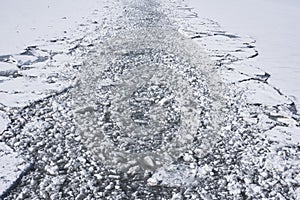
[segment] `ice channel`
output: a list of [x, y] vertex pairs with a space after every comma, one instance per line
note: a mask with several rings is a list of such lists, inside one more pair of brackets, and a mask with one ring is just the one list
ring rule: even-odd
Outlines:
[[[79, 126], [78, 130], [84, 139], [87, 145], [103, 163], [124, 172], [135, 173], [147, 170], [154, 170], [162, 166], [176, 161], [182, 154], [190, 149], [195, 150], [200, 157], [206, 154], [218, 138], [218, 131], [222, 121], [224, 101], [222, 97], [222, 85], [212, 66], [211, 62], [204, 52], [190, 39], [183, 37], [175, 28], [164, 22], [163, 15], [155, 14], [162, 17], [156, 21], [151, 18], [144, 17], [136, 19], [136, 15], [127, 13], [126, 28], [120, 28], [104, 39], [90, 54], [91, 59], [85, 63], [79, 76], [79, 85], [74, 94], [75, 117]], [[130, 23], [132, 18], [135, 23]], [[155, 8], [153, 12], [159, 12]], [[144, 23], [147, 19], [149, 23]]]

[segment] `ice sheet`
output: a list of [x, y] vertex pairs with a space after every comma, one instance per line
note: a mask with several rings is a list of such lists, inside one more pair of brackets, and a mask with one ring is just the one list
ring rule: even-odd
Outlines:
[[267, 0], [263, 1], [257, 0], [248, 0], [244, 1], [234, 0], [225, 1], [211, 0], [186, 0], [186, 3], [193, 8], [200, 18], [208, 18], [218, 22], [225, 30], [245, 35], [249, 35], [257, 40], [256, 46], [259, 51], [259, 55], [253, 62], [266, 71], [271, 74], [270, 83], [292, 98], [296, 100], [298, 111], [300, 108], [300, 67], [300, 54], [299, 50], [300, 46], [300, 26], [298, 26], [300, 17], [300, 2], [295, 0], [279, 1], [281, 0]]
[[91, 16], [93, 12], [98, 12], [95, 8], [101, 8], [101, 0], [91, 0], [83, 2], [80, 0], [70, 0], [58, 1], [46, 0], [42, 1], [36, 0], [25, 1], [19, 0], [12, 0], [10, 1], [5, 1], [1, 2], [0, 22], [1, 26], [0, 49], [0, 55], [7, 54], [16, 53], [29, 45], [40, 44], [47, 40], [60, 36], [68, 37], [73, 35], [75, 29], [77, 29], [79, 24], [83, 23], [87, 20], [88, 16]]

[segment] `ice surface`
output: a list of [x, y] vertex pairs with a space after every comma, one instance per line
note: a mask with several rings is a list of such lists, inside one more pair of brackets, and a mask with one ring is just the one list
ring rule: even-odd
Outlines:
[[271, 84], [280, 89], [290, 97], [296, 99], [298, 111], [300, 109], [300, 78], [299, 80], [300, 72], [299, 68], [300, 64], [300, 56], [299, 52], [300, 44], [300, 29], [298, 25], [300, 17], [300, 5], [299, 1], [295, 0], [279, 1], [281, 0], [264, 0], [266, 1], [254, 0], [241, 1], [235, 0], [224, 1], [212, 0], [186, 0], [187, 4], [195, 9], [193, 11], [197, 12], [199, 18], [208, 18], [218, 22], [225, 30], [244, 35], [249, 35], [257, 41], [256, 45], [260, 55], [253, 61], [255, 65], [260, 67], [265, 71], [272, 75], [270, 79]]
[[[299, 154], [297, 150], [299, 131], [297, 127], [299, 124], [299, 116], [295, 108], [294, 99], [290, 95], [286, 96], [280, 85], [276, 85], [271, 80], [274, 72], [269, 73], [263, 65], [257, 61], [260, 55], [260, 50], [257, 46], [255, 40], [250, 37], [226, 32], [218, 22], [203, 17], [211, 16], [209, 14], [203, 16], [205, 7], [211, 3], [203, 1], [200, 5], [199, 1], [193, 1], [187, 5], [178, 5], [178, 1], [174, 3], [174, 9], [177, 13], [173, 17], [177, 22], [180, 27], [179, 31], [186, 36], [191, 38], [204, 49], [220, 69], [220, 74], [224, 81], [237, 92], [236, 95], [242, 97], [236, 102], [240, 107], [237, 116], [242, 117], [244, 122], [235, 122], [235, 119], [228, 125], [233, 132], [225, 134], [225, 138], [230, 138], [233, 151], [240, 151], [240, 146], [242, 155], [241, 163], [238, 167], [236, 172], [232, 172], [232, 168], [236, 167], [236, 163], [232, 163], [225, 184], [229, 193], [235, 197], [241, 197], [245, 191], [247, 196], [260, 197], [264, 196], [262, 192], [266, 186], [265, 182], [260, 182], [253, 185], [248, 177], [256, 169], [260, 171], [270, 170], [280, 175], [284, 170], [282, 178], [289, 184], [299, 183], [297, 178], [292, 178], [299, 170]], [[166, 173], [154, 173], [153, 179], [149, 179], [149, 184], [154, 184], [158, 185], [165, 180], [171, 180], [168, 184], [172, 186], [172, 179], [167, 178], [173, 173], [176, 177], [177, 170], [170, 170]], [[210, 155], [212, 160], [224, 157], [226, 162], [230, 162], [232, 154], [227, 150], [221, 150], [222, 146], [215, 151], [216, 155]], [[213, 2], [212, 6], [221, 7], [228, 2]], [[268, 143], [262, 145], [262, 140], [266, 140], [272, 144], [272, 150], [269, 151]], [[291, 196], [295, 195], [296, 188], [286, 187], [292, 192]], [[266, 172], [257, 175], [262, 179], [267, 178]], [[214, 178], [214, 172], [206, 176], [209, 180]], [[210, 181], [202, 185], [205, 188], [209, 188]], [[260, 152], [259, 148], [267, 148], [266, 153]], [[245, 123], [249, 125], [249, 129], [243, 126], [239, 123]], [[252, 145], [254, 141], [259, 141], [260, 145]], [[246, 182], [238, 181], [241, 177], [245, 178]], [[232, 9], [240, 9], [236, 7], [229, 4]], [[198, 179], [206, 180], [201, 177], [197, 174]], [[217, 13], [210, 9], [209, 13]], [[271, 191], [279, 191], [273, 187]], [[249, 142], [244, 138], [250, 137]], [[247, 171], [244, 175], [243, 168]], [[284, 154], [289, 151], [292, 154]], [[244, 4], [236, 1], [239, 5]], [[196, 6], [196, 10], [191, 8]], [[217, 154], [220, 150], [222, 154]], [[218, 165], [217, 170], [221, 170]], [[216, 179], [220, 181], [220, 176]], [[208, 195], [213, 198], [213, 194]], [[235, 125], [238, 128], [234, 130]], [[223, 197], [227, 199], [228, 195]], [[270, 50], [271, 54], [274, 49]], [[228, 128], [224, 127], [224, 131]], [[166, 177], [165, 179], [158, 177]], [[206, 193], [205, 189], [202, 193]], [[237, 13], [230, 13], [234, 15]], [[226, 135], [233, 133], [233, 135]]]
[[[5, 113], [5, 112], [0, 110], [0, 134], [4, 131], [6, 127], [9, 122], [9, 120]], [[0, 107], [1, 109], [1, 104]]]
[[191, 185], [195, 182], [197, 181], [196, 174], [197, 176], [198, 171], [200, 171], [203, 169], [198, 169], [198, 167], [192, 167], [184, 165], [166, 165], [156, 170], [152, 177], [147, 180], [147, 183], [152, 186], [165, 185], [165, 186], [178, 187], [185, 185]]
[[81, 0], [68, 0], [60, 1], [44, 0], [46, 1], [32, 0], [30, 2], [19, 0], [13, 0], [11, 1], [6, 1], [1, 3], [0, 22], [1, 26], [0, 49], [0, 55], [16, 53], [30, 45], [43, 44], [44, 42], [53, 38], [61, 37], [69, 37], [74, 36], [74, 30], [81, 27], [78, 26], [85, 23], [87, 19], [90, 19], [92, 15], [98, 12], [96, 8], [101, 9], [102, 1], [98, 0], [87, 1], [83, 4]]
[[300, 144], [300, 128], [291, 126], [292, 127], [277, 127], [275, 128], [265, 132], [264, 135], [274, 141], [281, 142], [283, 142], [287, 144]]
[[[30, 165], [27, 163], [15, 152], [4, 143], [0, 141], [0, 199], [7, 194], [8, 190], [16, 183], [17, 179], [21, 178], [22, 174], [26, 172]], [[0, 134], [4, 131], [6, 127], [9, 122], [8, 118], [3, 111], [0, 110]]]
[[[81, 63], [80, 59], [75, 59], [75, 52], [83, 46], [90, 46], [90, 41], [98, 36], [93, 35], [99, 19], [102, 17], [102, 10], [104, 1], [99, 0], [95, 0], [84, 2], [80, 0], [55, 1], [49, 0], [44, 1], [34, 0], [25, 2], [18, 0], [14, 0], [1, 3], [0, 20], [1, 27], [0, 40], [0, 137], [10, 121], [6, 116], [12, 107], [16, 111], [45, 98], [59, 93], [75, 84], [74, 70], [78, 68]], [[15, 152], [4, 143], [0, 142], [0, 199], [7, 194], [8, 190], [16, 184], [18, 179], [31, 167], [17, 154], [23, 151]], [[9, 146], [14, 146], [18, 144], [14, 142]], [[1, 137], [1, 141], [6, 140]]]
[[8, 63], [2, 62], [0, 62], [0, 76], [2, 76], [7, 77], [12, 76], [17, 73], [19, 69], [18, 68], [15, 64]]
[[59, 91], [65, 88], [67, 84], [63, 84], [63, 82], [53, 83], [46, 78], [39, 78], [41, 79], [26, 77], [20, 77], [8, 80], [7, 80], [2, 83], [0, 83], [1, 87], [0, 92], [1, 96], [0, 103], [6, 106], [11, 107], [21, 107], [27, 105], [31, 102], [44, 98], [49, 95], [55, 91]]
[[[81, 84], [74, 92], [77, 96], [75, 103], [76, 120], [79, 125], [79, 130], [93, 152], [106, 164], [124, 172], [129, 171], [134, 174], [156, 169], [165, 164], [170, 163], [184, 151], [193, 146], [193, 138], [197, 136], [202, 128], [208, 127], [209, 131], [203, 130], [202, 134], [206, 136], [206, 142], [199, 145], [198, 155], [205, 155], [208, 150], [218, 138], [217, 132], [222, 120], [220, 110], [224, 103], [219, 91], [221, 90], [218, 75], [210, 76], [213, 69], [209, 67], [211, 62], [202, 50], [190, 40], [172, 30], [165, 28], [148, 27], [143, 29], [135, 28], [129, 32], [121, 30], [119, 34], [102, 44], [98, 51], [106, 51], [105, 55], [98, 53], [96, 58], [85, 63], [88, 67], [84, 67], [79, 77]], [[218, 102], [212, 102], [207, 99], [208, 94]], [[209, 106], [211, 110], [204, 110]], [[204, 121], [202, 126], [200, 121]]]
[[1, 29], [0, 48], [0, 103], [9, 107], [22, 107], [36, 101], [57, 93], [71, 86], [74, 81], [74, 72], [72, 70], [80, 65], [80, 59], [75, 59], [74, 52], [85, 45], [90, 45], [91, 38], [96, 38], [93, 31], [97, 27], [98, 21], [102, 16], [103, 2], [99, 0], [95, 0], [82, 4], [81, 1], [69, 1], [58, 2], [47, 0], [42, 2], [35, 0], [28, 2], [14, 0], [9, 2], [4, 2], [0, 14]]
[[1, 142], [0, 143], [0, 198], [4, 197], [7, 193], [8, 191], [25, 172], [29, 169], [30, 165], [30, 164], [26, 163], [20, 156], [5, 144]]
[[244, 95], [247, 100], [248, 103], [255, 104], [261, 104], [271, 106], [275, 106], [281, 104], [287, 104], [291, 103], [291, 101], [283, 95], [279, 94], [281, 93], [273, 87], [268, 84], [264, 83], [260, 81], [252, 80], [254, 81], [249, 81], [241, 83], [241, 87], [245, 87], [245, 91]]
[[[212, 20], [199, 18], [207, 4], [192, 1], [191, 7], [182, 5], [183, 1], [130, 0], [112, 1], [116, 5], [107, 9], [109, 14], [100, 22], [95, 8], [103, 6], [102, 1], [87, 2], [80, 12], [74, 12], [83, 1], [66, 1], [55, 4], [51, 1], [24, 3], [15, 0], [4, 4], [8, 9], [4, 11], [3, 26], [8, 27], [2, 32], [4, 36], [10, 31], [15, 42], [5, 46], [0, 61], [0, 109], [32, 105], [9, 114], [13, 122], [2, 135], [7, 143], [38, 163], [35, 169], [9, 197], [21, 199], [30, 194], [36, 198], [55, 199], [66, 197], [81, 199], [86, 195], [102, 198], [115, 194], [121, 199], [129, 196], [142, 198], [167, 197], [171, 192], [174, 197], [193, 199], [222, 199], [247, 197], [257, 199], [287, 195], [291, 197], [297, 196], [300, 180], [299, 171], [299, 117], [292, 102], [270, 79], [274, 74], [267, 71], [263, 65], [251, 60], [258, 60], [260, 52], [252, 38], [225, 31], [218, 23]], [[94, 10], [92, 20], [84, 21], [82, 17], [87, 10]], [[70, 85], [78, 78], [79, 84], [59, 95], [54, 95]], [[8, 121], [4, 112], [0, 122], [0, 130], [5, 128]], [[227, 8], [230, 3], [219, 2], [213, 6]], [[77, 31], [70, 32], [69, 27], [79, 23]], [[52, 96], [38, 103], [31, 103], [48, 95]], [[231, 9], [242, 10], [242, 3], [235, 2], [238, 6]], [[192, 7], [199, 5], [199, 13], [194, 13]], [[17, 177], [17, 173], [10, 176], [12, 184]], [[279, 47], [275, 55], [283, 52]], [[15, 11], [15, 19], [10, 17]], [[34, 8], [34, 12], [26, 7]], [[17, 166], [17, 160], [12, 168]]]

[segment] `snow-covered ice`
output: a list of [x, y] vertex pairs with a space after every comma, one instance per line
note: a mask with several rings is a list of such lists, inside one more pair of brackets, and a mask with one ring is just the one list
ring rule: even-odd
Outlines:
[[[16, 153], [2, 143], [2, 147], [14, 157], [21, 153], [23, 158], [17, 157], [15, 162], [35, 163], [35, 168], [22, 178], [7, 198], [12, 199], [26, 199], [29, 194], [32, 198], [55, 199], [100, 199], [112, 197], [116, 199], [201, 199], [278, 198], [295, 199], [299, 198], [299, 114], [297, 110], [297, 94], [285, 88], [283, 82], [277, 81], [286, 75], [277, 76], [277, 72], [283, 73], [276, 63], [287, 64], [294, 74], [298, 71], [292, 60], [298, 56], [291, 56], [298, 43], [295, 37], [284, 38], [279, 45], [289, 45], [294, 50], [288, 51], [273, 44], [284, 36], [292, 36], [289, 31], [294, 19], [297, 3], [291, 0], [285, 3], [274, 0], [241, 2], [233, 0], [226, 2], [183, 0], [131, 0], [109, 1], [92, 0], [87, 2], [66, 0], [61, 2], [47, 0], [42, 2], [34, 0], [25, 2], [14, 0], [4, 4], [7, 9], [0, 14], [5, 30], [1, 33], [0, 62], [0, 140], [15, 149]], [[3, 191], [10, 187], [21, 174], [19, 170], [10, 177], [10, 184], [0, 181]], [[277, 16], [277, 21], [271, 23], [269, 18], [277, 8], [284, 8]], [[254, 20], [253, 26], [267, 21], [269, 26], [250, 27], [247, 20]], [[275, 24], [281, 24], [284, 31], [278, 31], [271, 37]], [[247, 14], [244, 9], [251, 10], [251, 17], [244, 19]], [[265, 18], [261, 17], [263, 13], [271, 13]], [[237, 25], [237, 30], [227, 25]], [[12, 163], [11, 171], [18, 163]], [[263, 5], [255, 14], [258, 5]], [[223, 12], [215, 12], [218, 7]], [[228, 14], [228, 9], [236, 11]]]
[[[76, 48], [79, 48], [78, 43], [82, 45], [89, 45], [88, 40], [93, 31], [97, 26], [98, 21], [103, 15], [103, 1], [99, 1], [95, 0], [86, 2], [69, 0], [60, 2], [51, 0], [41, 1], [36, 0], [28, 1], [12, 0], [14, 1], [6, 1], [1, 3], [0, 21], [1, 26], [0, 41], [0, 135], [6, 128], [10, 121], [7, 115], [10, 110], [16, 108], [23, 108], [33, 103], [63, 91], [75, 84], [73, 70], [81, 64], [81, 59], [75, 59], [72, 53]], [[16, 180], [20, 178], [28, 168], [28, 162], [19, 155], [20, 152], [14, 152], [11, 148], [1, 141], [0, 146], [1, 150], [0, 154], [0, 196], [7, 194], [7, 190], [16, 183]], [[87, 44], [81, 42], [84, 37]]]
[[[6, 113], [4, 111], [0, 110], [0, 133], [2, 133], [5, 129], [10, 120], [9, 119], [7, 115], [6, 117]], [[1, 106], [0, 108], [1, 110]]]
[[300, 55], [299, 51], [300, 47], [300, 27], [298, 26], [300, 17], [300, 2], [296, 0], [288, 0], [284, 1], [278, 0], [248, 0], [244, 1], [234, 0], [221, 1], [215, 0], [186, 0], [187, 4], [194, 9], [193, 11], [197, 12], [199, 18], [206, 18], [211, 19], [219, 23], [225, 30], [242, 35], [247, 35], [256, 40], [255, 46], [259, 52], [259, 56], [251, 61], [256, 66], [271, 74], [270, 83], [281, 90], [285, 94], [296, 101], [298, 110], [300, 110], [300, 67]]
[[76, 33], [78, 29], [85, 29], [86, 22], [89, 20], [93, 20], [98, 21], [97, 17], [101, 11], [104, 1], [98, 0], [91, 0], [83, 2], [80, 0], [69, 0], [59, 1], [45, 0], [41, 1], [37, 0], [24, 1], [20, 0], [13, 0], [2, 2], [0, 16], [1, 31], [0, 46], [0, 55], [6, 55], [20, 52], [28, 46], [43, 44], [47, 41], [67, 37], [76, 37]]
[[4, 143], [0, 142], [0, 197], [1, 199], [9, 193], [8, 189], [10, 189], [13, 185], [17, 184], [17, 180], [21, 178], [24, 173], [29, 169], [31, 165], [27, 162], [15, 152]]

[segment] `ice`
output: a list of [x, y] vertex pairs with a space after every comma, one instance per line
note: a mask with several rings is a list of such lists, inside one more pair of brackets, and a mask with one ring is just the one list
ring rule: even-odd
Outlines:
[[63, 82], [52, 83], [47, 81], [47, 79], [40, 79], [25, 77], [18, 77], [18, 78], [7, 80], [1, 84], [0, 92], [1, 96], [0, 103], [6, 106], [11, 107], [22, 107], [27, 105], [33, 102], [41, 99], [47, 97], [47, 96], [60, 91], [70, 85], [69, 81], [63, 85]]
[[198, 168], [191, 168], [190, 166], [182, 165], [166, 165], [156, 170], [154, 174], [147, 181], [148, 184], [152, 186], [164, 185], [170, 187], [179, 187], [184, 185], [187, 186], [191, 185], [197, 180], [197, 176]]
[[14, 64], [4, 62], [0, 62], [0, 76], [8, 77], [10, 76], [14, 76], [12, 75], [17, 74], [18, 70], [19, 70], [17, 66]]
[[[268, 71], [263, 63], [259, 63], [261, 52], [253, 38], [226, 31], [215, 21], [198, 17], [209, 3], [200, 5], [196, 0], [179, 1], [133, 0], [112, 1], [114, 5], [106, 8], [108, 12], [104, 19], [100, 19], [101, 11], [94, 9], [103, 6], [104, 1], [97, 0], [86, 3], [79, 12], [75, 12], [83, 2], [67, 0], [63, 2], [20, 2], [14, 0], [3, 5], [9, 8], [13, 7], [15, 12], [3, 10], [3, 37], [10, 31], [19, 33], [8, 38], [16, 43], [3, 43], [3, 54], [0, 58], [0, 110], [0, 130], [7, 143], [38, 163], [35, 168], [17, 188], [20, 194], [12, 193], [10, 198], [23, 198], [29, 194], [36, 198], [85, 198], [90, 199], [111, 196], [121, 199], [129, 196], [147, 199], [163, 197], [194, 199], [234, 199], [245, 198], [262, 199], [268, 197], [297, 197], [299, 181], [299, 116], [295, 108], [294, 99], [286, 95], [281, 88], [273, 84], [273, 73]], [[19, 15], [28, 14], [27, 6], [36, 11], [23, 19]], [[282, 48], [273, 48], [274, 55], [282, 53]], [[212, 7], [227, 6], [226, 2], [219, 2]], [[94, 10], [93, 17], [87, 17], [87, 10]], [[13, 122], [4, 130], [8, 122], [7, 113]], [[242, 10], [241, 3], [237, 3], [238, 11]], [[185, 2], [192, 2], [190, 6], [184, 6]], [[76, 24], [76, 31], [69, 28]], [[246, 8], [255, 20], [255, 15]], [[16, 180], [14, 173], [10, 178]], [[13, 14], [15, 18], [7, 18]]]
[[0, 141], [0, 198], [5, 197], [3, 196], [7, 195], [9, 189], [10, 189], [16, 184], [18, 179], [19, 179], [24, 175], [31, 165], [26, 162], [15, 152], [4, 143]]
[[[41, 1], [37, 0], [33, 0], [29, 2], [25, 2], [21, 0], [13, 0], [8, 2], [3, 2], [0, 14], [0, 23], [2, 24], [0, 41], [1, 45], [0, 50], [0, 55], [5, 54], [17, 53], [29, 45], [43, 44], [46, 41], [59, 36], [66, 37], [70, 37], [74, 36], [75, 30], [80, 28], [79, 24], [85, 23], [87, 19], [98, 19], [95, 15], [101, 15], [101, 6], [103, 2], [99, 0], [90, 1], [83, 3], [79, 0], [69, 0], [60, 2], [49, 0]], [[94, 11], [97, 7], [98, 12]]]
[[194, 8], [194, 11], [198, 13], [199, 18], [208, 18], [218, 22], [225, 30], [244, 35], [248, 35], [257, 40], [255, 45], [259, 52], [259, 56], [254, 60], [255, 65], [259, 66], [265, 71], [272, 75], [270, 83], [276, 87], [279, 88], [291, 98], [296, 99], [298, 111], [300, 109], [300, 92], [299, 88], [300, 82], [299, 76], [300, 57], [299, 53], [300, 43], [299, 34], [300, 36], [300, 29], [297, 25], [300, 17], [300, 5], [299, 1], [293, 0], [282, 1], [278, 0], [268, 0], [264, 1], [256, 0], [249, 0], [245, 1], [231, 0], [222, 2], [217, 0], [187, 0], [186, 2], [189, 6]]
[[298, 187], [295, 192], [296, 194], [296, 198], [299, 199], [300, 199], [300, 188]]
[[241, 83], [241, 87], [245, 87], [245, 91], [244, 95], [248, 103], [257, 104], [261, 104], [270, 106], [274, 105], [273, 106], [281, 104], [288, 104], [292, 102], [289, 99], [283, 95], [281, 95], [280, 91], [271, 86], [270, 85], [260, 81], [252, 80], [253, 81], [249, 81]]
[[264, 135], [271, 140], [281, 142], [289, 144], [300, 144], [300, 128], [298, 127], [277, 127], [275, 128], [265, 132]]
[[265, 75], [266, 72], [256, 66], [250, 62], [244, 60], [244, 61], [232, 63], [225, 67], [231, 68], [236, 71], [244, 75], [248, 76], [248, 78], [252, 77], [256, 77]]
[[[74, 112], [77, 121], [80, 125], [80, 133], [87, 142], [90, 148], [100, 160], [107, 165], [131, 174], [156, 169], [177, 159], [181, 152], [192, 147], [194, 138], [201, 128], [211, 130], [204, 132], [207, 136], [205, 141], [199, 147], [198, 156], [204, 155], [211, 147], [218, 137], [217, 131], [222, 120], [220, 110], [224, 104], [223, 99], [219, 93], [221, 89], [218, 75], [210, 76], [214, 69], [210, 68], [210, 60], [201, 49], [190, 40], [183, 37], [175, 31], [164, 28], [157, 28], [134, 29], [129, 32], [120, 30], [121, 33], [100, 45], [96, 58], [86, 62], [79, 77], [81, 83], [74, 92], [76, 95]], [[207, 95], [217, 100], [217, 102], [208, 101]], [[207, 107], [211, 107], [210, 111], [203, 111]], [[203, 121], [203, 127], [199, 124]]]
[[[19, 110], [39, 100], [44, 100], [48, 97], [59, 93], [75, 84], [74, 77], [74, 68], [78, 69], [80, 63], [80, 59], [75, 59], [76, 49], [80, 47], [80, 43], [86, 43], [85, 36], [90, 41], [96, 38], [93, 31], [98, 24], [94, 22], [102, 17], [103, 1], [96, 0], [83, 3], [80, 1], [68, 1], [60, 2], [48, 0], [42, 2], [37, 0], [26, 2], [18, 0], [14, 0], [9, 2], [3, 2], [1, 7], [0, 18], [1, 27], [0, 50], [0, 131], [1, 137], [10, 121], [7, 116], [12, 109]], [[19, 180], [31, 166], [19, 154], [25, 151], [15, 152], [4, 143], [0, 142], [0, 199], [8, 194], [9, 189], [17, 185]], [[49, 174], [56, 174], [57, 168], [54, 166], [45, 168]], [[20, 138], [20, 142], [14, 142], [10, 145], [16, 146], [26, 142]], [[36, 149], [32, 146], [26, 148], [26, 151], [32, 152]], [[44, 141], [40, 141], [38, 145], [45, 145]], [[5, 137], [0, 139], [5, 142]], [[86, 24], [80, 27], [79, 24]], [[55, 133], [55, 137], [59, 136]]]
[[238, 59], [243, 59], [248, 58], [255, 55], [257, 52], [252, 48], [247, 48], [248, 44], [245, 40], [245, 38], [241, 38], [237, 37], [235, 38], [229, 37], [224, 33], [220, 32], [218, 35], [214, 35], [206, 38], [199, 39], [195, 39], [196, 41], [201, 40], [200, 44], [201, 44], [202, 47], [206, 48], [208, 47], [209, 49], [216, 58], [213, 59], [218, 59], [219, 53], [219, 51], [222, 55], [224, 52], [229, 53], [234, 56]]
[[[10, 121], [6, 115], [5, 112], [0, 110], [0, 130], [0, 134], [4, 131], [7, 125]], [[1, 109], [1, 103], [0, 105], [0, 109]]]

